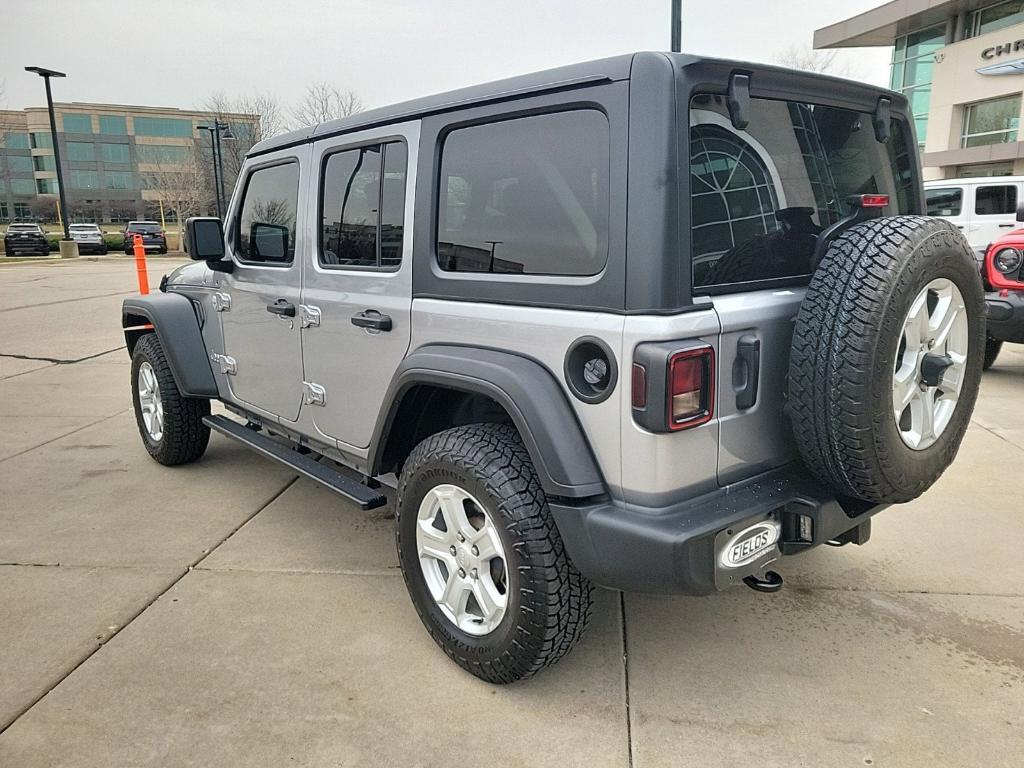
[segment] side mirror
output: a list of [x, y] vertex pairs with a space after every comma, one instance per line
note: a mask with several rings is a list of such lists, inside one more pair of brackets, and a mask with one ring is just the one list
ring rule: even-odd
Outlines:
[[289, 229], [285, 226], [258, 222], [254, 222], [250, 228], [250, 246], [253, 256], [262, 261], [279, 262], [288, 261]]
[[1017, 222], [1024, 222], [1024, 203], [1017, 206], [1016, 213], [1016, 218], [1015, 216]]
[[218, 217], [192, 217], [187, 219], [186, 224], [185, 248], [191, 259], [199, 261], [220, 261], [225, 255], [222, 223]]

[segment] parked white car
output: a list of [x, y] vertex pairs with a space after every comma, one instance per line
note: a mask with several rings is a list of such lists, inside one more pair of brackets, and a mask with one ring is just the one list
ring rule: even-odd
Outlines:
[[948, 219], [962, 231], [979, 261], [983, 258], [988, 245], [1019, 225], [1016, 220], [1017, 207], [1024, 199], [1021, 194], [1024, 176], [1007, 176], [1003, 177], [985, 177], [928, 181], [924, 183], [928, 215]]
[[76, 223], [69, 225], [69, 232], [71, 239], [77, 243], [80, 253], [97, 253], [103, 255], [107, 253], [108, 249], [101, 230], [96, 223]]

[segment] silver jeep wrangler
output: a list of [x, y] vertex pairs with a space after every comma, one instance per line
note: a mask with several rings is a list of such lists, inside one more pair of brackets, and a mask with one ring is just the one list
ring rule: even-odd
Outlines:
[[[977, 395], [985, 342], [982, 285], [968, 246], [953, 225], [925, 217], [918, 153], [907, 101], [899, 94], [829, 77], [677, 54], [638, 53], [535, 74], [379, 109], [260, 142], [247, 157], [225, 219], [196, 218], [186, 224], [191, 263], [165, 278], [157, 294], [126, 299], [123, 313], [139, 432], [152, 458], [168, 466], [198, 460], [213, 429], [323, 484], [364, 509], [386, 504], [381, 485], [395, 489], [396, 543], [409, 594], [428, 632], [455, 662], [484, 680], [504, 683], [529, 676], [568, 653], [587, 626], [595, 584], [624, 590], [705, 594], [741, 583], [766, 592], [782, 587], [773, 563], [821, 544], [864, 544], [876, 511], [921, 495], [955, 458]], [[214, 398], [239, 419], [210, 414]]]

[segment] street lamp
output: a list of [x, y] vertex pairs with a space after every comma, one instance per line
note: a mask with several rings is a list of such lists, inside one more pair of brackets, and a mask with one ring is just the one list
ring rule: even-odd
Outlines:
[[670, 0], [671, 4], [671, 51], [675, 53], [681, 52], [681, 30], [682, 0]]
[[215, 130], [214, 126], [200, 125], [196, 129], [209, 132], [211, 149], [211, 156], [213, 167], [215, 201], [218, 218], [223, 219], [223, 214], [221, 208], [221, 200], [219, 190], [218, 161], [215, 140]]
[[215, 194], [219, 219], [223, 217], [223, 209], [226, 204], [224, 193], [224, 174], [222, 161], [221, 140], [234, 140], [235, 138], [228, 123], [215, 119], [212, 125], [199, 125], [196, 129], [209, 131], [211, 140], [211, 150], [213, 154], [214, 170]]
[[35, 73], [44, 78], [51, 133], [51, 139], [53, 147], [58, 186], [58, 191], [64, 235], [64, 240], [70, 240], [68, 217], [62, 167], [51, 91], [50, 78], [64, 78], [67, 74], [60, 72], [40, 67], [25, 67], [26, 71]]

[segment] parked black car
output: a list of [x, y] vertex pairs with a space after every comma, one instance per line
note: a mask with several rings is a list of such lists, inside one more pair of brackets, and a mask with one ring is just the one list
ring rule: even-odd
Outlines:
[[124, 247], [126, 256], [134, 253], [134, 234], [141, 234], [146, 251], [157, 251], [162, 254], [166, 254], [168, 250], [166, 236], [159, 223], [154, 221], [129, 221], [124, 232]]
[[27, 223], [15, 223], [9, 225], [4, 236], [5, 253], [9, 256], [22, 255], [49, 255], [49, 242], [39, 224]]

